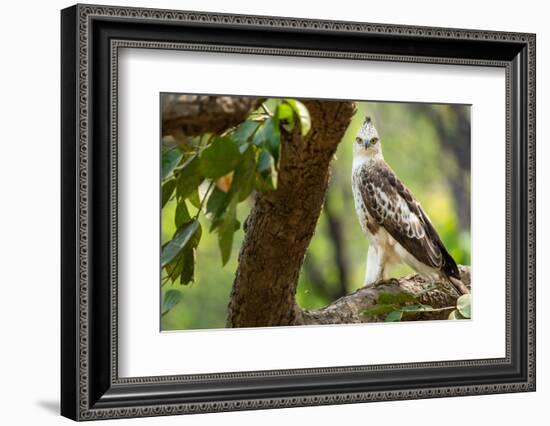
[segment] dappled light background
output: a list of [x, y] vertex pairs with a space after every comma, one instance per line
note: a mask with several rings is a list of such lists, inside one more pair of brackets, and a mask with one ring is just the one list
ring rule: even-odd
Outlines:
[[[370, 115], [379, 132], [384, 158], [423, 206], [452, 256], [460, 264], [470, 265], [470, 107], [462, 105], [447, 105], [379, 102], [358, 102], [356, 114], [339, 146], [332, 167], [332, 177], [316, 232], [309, 247], [299, 280], [297, 302], [304, 308], [318, 308], [363, 286], [368, 242], [359, 225], [354, 207], [351, 186], [352, 148], [356, 133], [366, 114]], [[160, 288], [163, 293], [170, 289], [181, 291], [182, 300], [165, 315], [161, 316], [161, 330], [179, 330], [213, 328], [223, 328], [233, 280], [237, 266], [238, 254], [244, 235], [242, 227], [236, 233], [231, 258], [223, 268], [216, 235], [207, 231], [209, 227], [208, 220], [202, 214], [200, 219], [204, 230], [197, 252], [195, 282], [185, 286], [175, 283], [167, 283]], [[162, 242], [170, 240], [176, 230], [174, 223], [175, 201], [170, 201], [162, 210]], [[243, 223], [252, 205], [246, 202], [238, 205], [238, 220]], [[394, 277], [413, 272], [408, 267], [400, 266], [391, 271]]]

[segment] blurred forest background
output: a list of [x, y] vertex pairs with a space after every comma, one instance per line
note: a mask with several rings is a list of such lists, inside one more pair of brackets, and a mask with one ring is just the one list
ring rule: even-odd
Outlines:
[[[459, 264], [470, 265], [470, 106], [460, 105], [371, 102], [357, 102], [357, 111], [338, 149], [332, 167], [332, 178], [316, 232], [310, 244], [300, 276], [296, 299], [301, 307], [307, 309], [319, 308], [363, 286], [368, 242], [359, 225], [355, 211], [351, 189], [352, 148], [356, 133], [366, 114], [371, 116], [378, 130], [385, 159], [424, 207], [450, 253]], [[244, 235], [242, 227], [235, 234], [232, 254], [228, 263], [222, 267], [216, 235], [208, 232], [208, 220], [202, 215], [200, 220], [204, 230], [196, 255], [195, 282], [185, 286], [169, 282], [161, 287], [161, 291], [176, 290], [181, 292], [181, 301], [161, 318], [161, 331], [215, 328], [224, 328], [231, 288], [238, 261], [238, 254]], [[176, 230], [174, 223], [176, 203], [172, 199], [162, 210], [162, 242], [170, 240]], [[251, 207], [251, 200], [237, 205], [237, 219], [243, 223]], [[399, 276], [413, 272], [403, 265], [392, 271], [392, 276]]]

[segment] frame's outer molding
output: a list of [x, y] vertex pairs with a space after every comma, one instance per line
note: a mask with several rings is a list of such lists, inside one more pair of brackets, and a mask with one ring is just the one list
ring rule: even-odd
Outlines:
[[[80, 420], [329, 404], [527, 391], [535, 388], [535, 34], [345, 22], [87, 5], [77, 5], [62, 11], [61, 23], [62, 71], [62, 153], [62, 272], [61, 413], [69, 418]], [[293, 370], [119, 379], [117, 374], [116, 273], [116, 232], [116, 187], [116, 51], [119, 46], [170, 49], [210, 50], [215, 43], [220, 51], [360, 59], [495, 66], [506, 67], [507, 146], [506, 183], [507, 191], [507, 342], [506, 357], [502, 359]], [[420, 377], [424, 384], [416, 386], [409, 384]]]

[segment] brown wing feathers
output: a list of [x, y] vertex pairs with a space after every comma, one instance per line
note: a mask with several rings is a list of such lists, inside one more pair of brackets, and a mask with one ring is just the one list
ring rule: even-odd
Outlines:
[[381, 163], [365, 167], [361, 172], [360, 177], [362, 185], [364, 201], [370, 214], [378, 224], [383, 226], [392, 237], [421, 262], [440, 270], [450, 277], [460, 278], [459, 272], [455, 262], [445, 248], [441, 240], [426, 214], [414, 199], [409, 191], [388, 167], [385, 163]]

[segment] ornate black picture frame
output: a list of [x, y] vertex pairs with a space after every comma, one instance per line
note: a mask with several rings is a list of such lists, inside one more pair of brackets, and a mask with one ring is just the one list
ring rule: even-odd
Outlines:
[[[284, 18], [83, 5], [76, 5], [61, 11], [62, 81], [62, 278], [61, 299], [62, 339], [61, 414], [75, 420], [146, 416], [362, 402], [527, 391], [535, 391], [535, 35], [528, 34]], [[119, 378], [117, 362], [117, 126], [117, 55], [120, 47], [208, 51], [462, 65], [480, 65], [505, 68], [506, 76], [507, 151], [506, 158], [506, 299], [506, 354], [505, 358], [388, 365], [337, 367], [176, 376]]]

